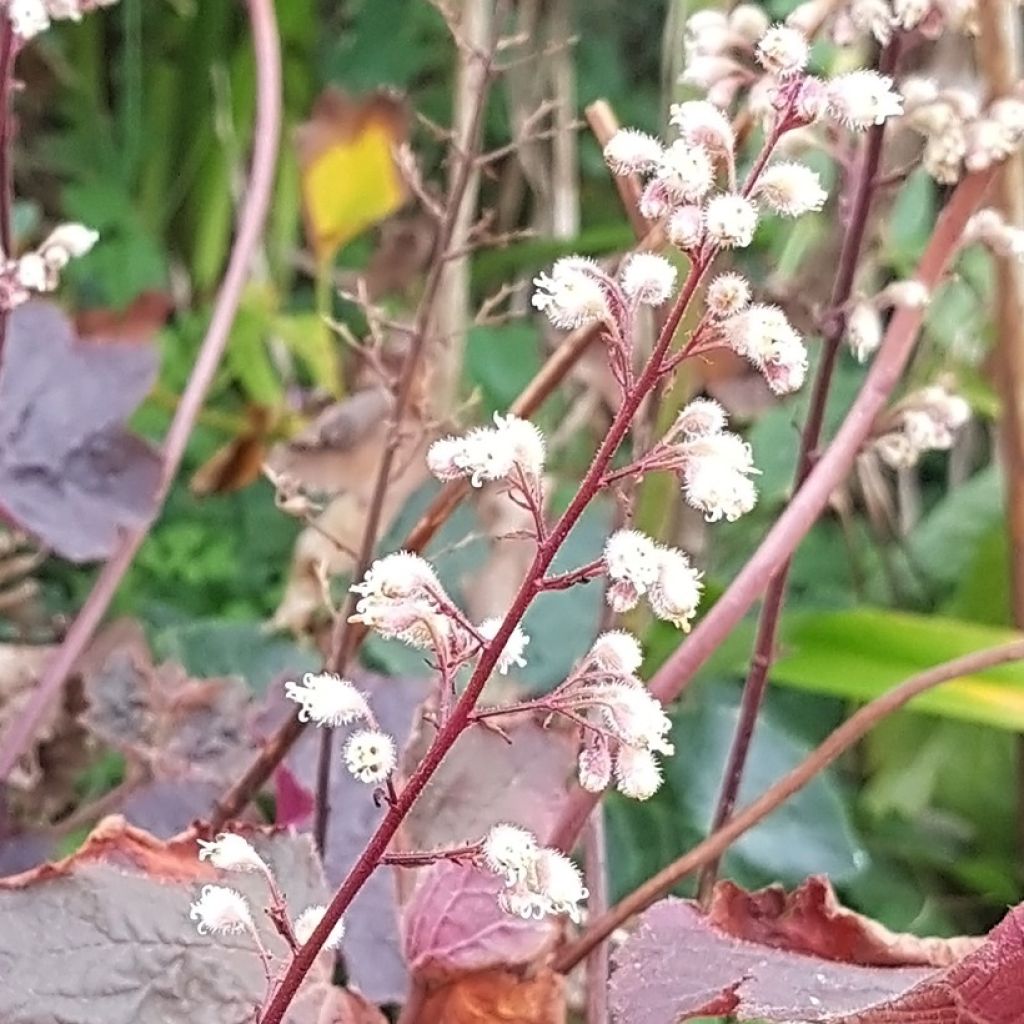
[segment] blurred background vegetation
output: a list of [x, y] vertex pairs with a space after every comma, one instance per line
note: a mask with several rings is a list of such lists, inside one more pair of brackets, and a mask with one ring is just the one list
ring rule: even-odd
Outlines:
[[[427, 181], [443, 181], [443, 148], [428, 124], [449, 124], [455, 65], [452, 43], [436, 10], [423, 0], [278, 0], [285, 59], [286, 131], [270, 228], [225, 361], [170, 501], [119, 593], [116, 610], [142, 620], [159, 654], [173, 654], [199, 675], [235, 671], [265, 686], [268, 657], [316, 662], [310, 642], [264, 631], [283, 597], [300, 524], [275, 509], [272, 488], [252, 470], [270, 445], [295, 435], [308, 420], [307, 396], [344, 397], [343, 343], [322, 325], [326, 312], [360, 336], [367, 327], [356, 307], [332, 294], [331, 275], [348, 282], [387, 255], [388, 223], [360, 231], [318, 268], [303, 233], [302, 166], [293, 135], [325, 88], [335, 86], [359, 101], [376, 88], [398, 89], [424, 118], [411, 121], [410, 136]], [[24, 93], [17, 158], [18, 226], [26, 237], [41, 223], [73, 218], [100, 230], [103, 243], [69, 270], [65, 302], [106, 329], [153, 325], [163, 355], [159, 384], [137, 417], [136, 427], [158, 440], [190, 370], [231, 243], [234, 208], [246, 164], [253, 103], [251, 53], [240, 5], [189, 0], [122, 0], [117, 8], [50, 32], [23, 57]], [[796, 763], [850, 708], [924, 666], [993, 641], [1011, 625], [1009, 563], [992, 426], [999, 410], [986, 376], [991, 278], [984, 258], [970, 256], [935, 306], [911, 378], [918, 384], [952, 372], [978, 417], [952, 454], [936, 455], [896, 479], [865, 468], [799, 549], [783, 631], [783, 647], [745, 781], [748, 797]], [[1022, 896], [1020, 784], [1016, 733], [1024, 727], [1024, 671], [1010, 667], [942, 689], [882, 726], [854, 756], [827, 773], [734, 848], [726, 871], [745, 884], [796, 883], [810, 873], [829, 873], [847, 902], [896, 928], [942, 934], [985, 929]], [[645, 806], [608, 800], [614, 888], [619, 895], [678, 854], [706, 829], [730, 738], [753, 630], [734, 634], [676, 712], [676, 756], [668, 761], [669, 784]], [[571, 52], [577, 108], [604, 97], [622, 122], [658, 131], [675, 87], [686, 3], [548, 0], [544, 16], [569, 15], [579, 36]], [[509, 199], [504, 167], [483, 181], [482, 206], [507, 201], [504, 228], [537, 228], [536, 237], [483, 253], [472, 262], [472, 296], [477, 304], [505, 281], [528, 279], [562, 250], [611, 255], [632, 237], [596, 145], [583, 126], [579, 134], [579, 230], [572, 238], [555, 238], [546, 222], [548, 201], [527, 173]], [[753, 404], [743, 418], [762, 473], [757, 513], [711, 533], [702, 557], [711, 594], [720, 593], [786, 500], [802, 413], [800, 398], [782, 405]], [[469, 332], [464, 385], [478, 402], [470, 417], [504, 407], [540, 363], [547, 339], [529, 316]], [[836, 222], [820, 214], [790, 225], [768, 224], [743, 260], [751, 277], [790, 297], [807, 284], [807, 264], [827, 251]], [[898, 190], [886, 212], [874, 263], [879, 280], [908, 273], [917, 261], [941, 196], [929, 179], [914, 175]], [[94, 571], [50, 559], [34, 571], [36, 616], [11, 614], [8, 637], [44, 632], [55, 616], [72, 614], [87, 593]], [[595, 595], [581, 592], [530, 649], [554, 652], [525, 684], [548, 686], [574, 653], [565, 636], [585, 638], [597, 621]], [[434, 546], [455, 587], [482, 555], [461, 541], [475, 529], [468, 510]], [[487, 146], [504, 146], [516, 117], [512, 84], [499, 85], [487, 111]], [[413, 309], [422, 268], [413, 265], [377, 298], [396, 318]], [[597, 430], [585, 422], [555, 464], [565, 490], [585, 462]], [[835, 426], [865, 370], [844, 355], [829, 413]], [[194, 474], [231, 444], [248, 469], [197, 485]], [[674, 631], [645, 626], [652, 670], [679, 640]], [[389, 649], [370, 648], [376, 669], [407, 670]], [[82, 784], [93, 792], [118, 774], [109, 762]], [[569, 408], [562, 395], [540, 417], [553, 426]]]

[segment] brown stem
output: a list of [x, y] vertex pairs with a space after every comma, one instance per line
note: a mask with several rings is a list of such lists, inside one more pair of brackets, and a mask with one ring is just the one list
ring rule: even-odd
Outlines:
[[[160, 486], [155, 501], [157, 510], [162, 506], [183, 456], [192, 429], [221, 360], [250, 269], [251, 261], [259, 246], [273, 188], [281, 121], [280, 47], [272, 0], [247, 0], [252, 31], [256, 73], [256, 114], [251, 172], [226, 273], [216, 298], [212, 316], [195, 364], [163, 445]], [[155, 513], [144, 526], [124, 532], [117, 548], [104, 566], [58, 650], [49, 661], [31, 699], [0, 742], [0, 779], [5, 779], [28, 746], [69, 673], [96, 631], [123, 577], [156, 518]]]
[[[824, 342], [811, 394], [808, 415], [801, 434], [793, 490], [798, 492], [809, 474], [821, 439], [829, 393], [846, 326], [845, 308], [851, 296], [868, 223], [882, 151], [885, 129], [885, 121], [869, 130], [853, 186], [851, 202], [830, 303], [833, 314]], [[738, 720], [724, 771], [719, 795], [709, 831], [716, 832], [729, 819], [736, 803], [775, 651], [779, 621], [785, 601], [792, 556], [784, 561], [773, 576], [766, 591], [758, 623], [753, 655], [743, 689]], [[703, 867], [699, 880], [698, 897], [703, 904], [709, 899], [718, 875], [719, 862], [716, 858]], [[898, 35], [883, 52], [879, 65], [880, 73], [893, 74], [900, 42]]]
[[[435, 315], [435, 309], [445, 277], [445, 257], [458, 227], [467, 217], [464, 200], [474, 178], [476, 158], [480, 145], [487, 96], [494, 76], [496, 51], [504, 23], [505, 3], [499, 2], [494, 13], [494, 26], [488, 51], [473, 55], [480, 64], [472, 111], [454, 146], [458, 161], [446, 198], [444, 218], [440, 226], [435, 256], [428, 273], [412, 330], [410, 346], [398, 385], [389, 432], [380, 460], [363, 530], [358, 558], [353, 573], [354, 580], [362, 579], [372, 562], [383, 515], [384, 504], [401, 440], [402, 419], [411, 405]], [[317, 848], [323, 851], [330, 812], [330, 773], [334, 730], [326, 728], [321, 732], [318, 758], [314, 831]], [[345, 672], [359, 642], [352, 642], [357, 633], [349, 622], [351, 595], [333, 628], [327, 666], [329, 672]]]
[[[790, 556], [826, 506], [831, 494], [847, 475], [877, 416], [885, 407], [912, 352], [922, 320], [922, 311], [902, 308], [891, 319], [883, 342], [858, 396], [834, 440], [814, 466], [807, 479], [728, 589], [651, 679], [651, 691], [665, 704], [669, 704], [685, 690], [697, 671], [718, 648], [764, 590], [773, 573]], [[965, 177], [957, 187], [939, 218], [915, 276], [932, 292], [941, 281], [948, 265], [957, 250], [966, 223], [980, 205], [996, 171], [990, 170]], [[567, 802], [549, 841], [563, 850], [571, 848], [597, 798], [576, 787]]]
[[730, 845], [774, 811], [863, 738], [875, 725], [904, 706], [915, 697], [945, 682], [1008, 662], [1024, 659], [1024, 641], [1016, 641], [1001, 646], [976, 652], [942, 664], [914, 676], [862, 707], [836, 729], [796, 767], [706, 839], [657, 874], [619, 903], [590, 923], [582, 935], [559, 952], [552, 966], [557, 971], [568, 972], [629, 918], [649, 906], [686, 876], [723, 853]]

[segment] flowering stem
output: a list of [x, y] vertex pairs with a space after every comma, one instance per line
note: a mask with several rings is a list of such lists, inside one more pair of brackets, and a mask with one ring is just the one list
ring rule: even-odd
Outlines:
[[556, 971], [568, 972], [630, 917], [648, 907], [690, 873], [717, 858], [735, 841], [774, 811], [863, 738], [874, 726], [921, 694], [945, 682], [1005, 663], [1024, 659], [1024, 641], [1015, 641], [998, 647], [982, 650], [939, 665], [910, 678], [864, 706], [838, 727], [797, 766], [706, 839], [654, 876], [607, 912], [593, 920], [578, 939], [562, 948], [551, 965]]
[[469, 725], [475, 705], [502, 652], [536, 594], [537, 581], [542, 579], [564, 541], [600, 488], [601, 478], [622, 442], [644, 397], [656, 382], [662, 360], [707, 268], [708, 260], [694, 264], [665, 324], [642, 375], [625, 397], [575, 496], [536, 552], [532, 564], [495, 636], [482, 652], [470, 679], [451, 713], [399, 795], [395, 804], [389, 809], [335, 895], [313, 934], [292, 960], [267, 1009], [262, 1024], [279, 1024], [326, 939], [354, 898], [381, 861], [399, 826], [463, 730]]
[[[663, 704], [669, 704], [684, 691], [697, 672], [749, 610], [779, 566], [788, 559], [824, 509], [835, 488], [844, 480], [880, 412], [884, 409], [912, 353], [923, 316], [922, 309], [899, 308], [890, 321], [885, 338], [859, 394], [830, 446], [813, 466], [805, 482], [727, 590], [652, 678], [649, 688]], [[958, 185], [939, 218], [915, 276], [931, 293], [940, 282], [959, 245], [967, 221], [978, 209], [995, 175], [994, 168], [966, 176]], [[548, 843], [564, 850], [571, 848], [597, 798], [577, 787], [567, 801]]]
[[[599, 919], [606, 911], [609, 904], [607, 858], [607, 841], [603, 806], [598, 805], [590, 815], [586, 832], [584, 857], [586, 885], [589, 893], [588, 902], [588, 915]], [[608, 992], [608, 982], [610, 963], [610, 953], [608, 943], [602, 942], [595, 945], [587, 958], [585, 986], [585, 1024], [608, 1024], [610, 1018]]]
[[[882, 151], [885, 128], [885, 122], [871, 128], [865, 140], [861, 160], [853, 183], [851, 204], [830, 303], [832, 320], [824, 341], [811, 395], [808, 415], [801, 434], [793, 491], [799, 491], [809, 475], [821, 438], [828, 397], [846, 326], [845, 309], [851, 296], [868, 223]], [[758, 622], [754, 651], [742, 693], [739, 716], [729, 753], [710, 830], [715, 833], [727, 822], [734, 809], [768, 680], [792, 561], [791, 556], [782, 562], [768, 585]], [[717, 878], [719, 862], [716, 858], [705, 865], [699, 879], [698, 894], [700, 901], [706, 905]], [[892, 74], [898, 50], [898, 36], [883, 52], [879, 68], [882, 73]]]
[[[550, 591], [564, 590], [581, 583], [587, 583], [601, 575], [604, 570], [604, 559], [597, 559], [576, 569], [559, 574], [545, 576], [537, 581], [537, 590]], [[606, 477], [602, 477], [601, 485], [603, 488]]]
[[[411, 339], [397, 388], [390, 427], [378, 467], [362, 533], [358, 558], [353, 571], [354, 580], [362, 579], [372, 563], [383, 516], [385, 500], [400, 445], [402, 420], [411, 405], [435, 315], [435, 309], [445, 277], [446, 258], [458, 225], [464, 216], [463, 201], [473, 180], [476, 155], [480, 145], [487, 97], [495, 74], [495, 60], [505, 17], [505, 3], [498, 3], [494, 16], [494, 27], [490, 48], [474, 55], [480, 63], [479, 84], [464, 132], [454, 145], [458, 163], [446, 197], [444, 218], [439, 226], [436, 256], [429, 269], [411, 333]], [[320, 734], [316, 788], [314, 838], [318, 850], [323, 850], [330, 813], [330, 782], [333, 747], [333, 730], [325, 727]], [[350, 595], [343, 612], [335, 621], [326, 668], [330, 672], [344, 673], [358, 644], [358, 634], [349, 621], [352, 601]]]

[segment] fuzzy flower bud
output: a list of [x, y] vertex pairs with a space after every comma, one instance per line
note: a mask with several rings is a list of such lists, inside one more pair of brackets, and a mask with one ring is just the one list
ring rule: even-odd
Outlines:
[[384, 781], [393, 771], [397, 763], [396, 747], [392, 738], [385, 733], [375, 730], [362, 730], [353, 734], [346, 743], [343, 754], [346, 766], [351, 774], [360, 781], [366, 783], [376, 783]]
[[670, 198], [677, 202], [691, 202], [701, 199], [712, 187], [715, 175], [713, 162], [707, 150], [702, 145], [693, 145], [683, 140], [676, 140], [665, 150], [656, 170], [656, 179], [662, 183]]
[[746, 308], [751, 298], [751, 289], [748, 281], [740, 274], [728, 272], [717, 276], [708, 287], [706, 301], [709, 314], [717, 319], [732, 316]]
[[724, 432], [694, 439], [684, 445], [684, 460], [681, 472], [684, 496], [690, 505], [703, 513], [708, 523], [724, 519], [734, 521], [752, 509], [756, 503], [756, 489], [749, 477], [757, 472], [754, 466], [750, 447], [734, 434]]
[[646, 535], [638, 531], [622, 529], [615, 532], [608, 539], [605, 546], [604, 556], [608, 578], [613, 581], [626, 583], [638, 596], [644, 594], [657, 578], [659, 562], [657, 545]]
[[221, 870], [248, 872], [257, 871], [268, 873], [269, 869], [252, 845], [241, 835], [226, 832], [218, 835], [214, 841], [197, 840], [200, 847], [199, 860], [209, 860], [212, 865]]
[[615, 175], [625, 175], [648, 172], [654, 169], [663, 157], [663, 149], [661, 143], [654, 137], [644, 132], [633, 129], [624, 129], [617, 132], [605, 146], [603, 153], [606, 163]]
[[643, 658], [641, 645], [634, 635], [621, 629], [600, 634], [595, 641], [589, 653], [589, 658], [599, 668], [610, 673], [620, 675], [632, 675], [640, 668]]
[[685, 205], [674, 210], [668, 222], [667, 229], [667, 235], [671, 243], [684, 251], [691, 251], [700, 246], [704, 235], [704, 215], [702, 209], [695, 205]]
[[648, 596], [651, 607], [656, 616], [688, 632], [692, 621], [696, 614], [701, 596], [700, 573], [693, 569], [687, 556], [677, 549], [665, 547], [659, 550], [659, 566], [657, 579], [649, 590]]
[[769, 166], [762, 175], [756, 187], [755, 194], [766, 201], [773, 210], [781, 215], [793, 217], [821, 209], [829, 196], [821, 184], [818, 174], [810, 168], [797, 162], [781, 162]]
[[670, 122], [679, 129], [681, 140], [691, 146], [700, 146], [714, 156], [727, 155], [733, 151], [735, 144], [735, 135], [730, 121], [726, 115], [711, 103], [705, 100], [693, 100], [671, 105]]
[[651, 751], [621, 745], [615, 757], [615, 771], [616, 787], [624, 796], [641, 801], [651, 798], [661, 786], [663, 780], [661, 770], [655, 756]]
[[857, 361], [862, 363], [879, 348], [882, 340], [882, 323], [875, 306], [867, 301], [860, 301], [854, 306], [847, 320], [846, 331], [847, 344]]
[[539, 849], [537, 841], [533, 835], [524, 829], [510, 824], [497, 824], [491, 828], [484, 842], [482, 854], [487, 867], [493, 872], [504, 877], [507, 885], [512, 886], [522, 882], [535, 863]]
[[534, 308], [544, 313], [555, 327], [562, 329], [575, 329], [605, 318], [609, 315], [608, 303], [600, 281], [601, 271], [592, 261], [579, 257], [566, 257], [556, 261], [550, 274], [542, 273], [533, 279], [537, 289], [532, 298]]
[[216, 935], [237, 934], [241, 932], [254, 930], [254, 924], [249, 906], [245, 898], [237, 891], [226, 887], [215, 885], [207, 885], [202, 888], [199, 899], [190, 905], [190, 919], [197, 922], [197, 930], [201, 935], [212, 934]]
[[922, 309], [927, 305], [930, 298], [927, 286], [921, 281], [914, 279], [908, 279], [891, 282], [877, 297], [878, 304], [884, 308], [889, 306], [901, 308], [916, 309]]
[[[313, 905], [304, 910], [293, 922], [293, 931], [297, 940], [303, 945], [308, 942], [316, 928], [322, 920], [327, 910], [326, 906], [320, 905]], [[331, 951], [337, 950], [341, 945], [345, 932], [344, 920], [340, 919], [330, 932], [322, 948]]]
[[828, 83], [827, 90], [829, 110], [836, 119], [849, 128], [860, 131], [884, 123], [887, 118], [900, 115], [903, 111], [903, 99], [896, 90], [890, 77], [865, 69], [837, 76]]
[[586, 746], [581, 749], [578, 760], [578, 776], [581, 787], [590, 793], [598, 793], [604, 791], [610, 783], [612, 775], [612, 757], [607, 745], [603, 741], [591, 746]]
[[639, 303], [652, 306], [660, 306], [671, 296], [675, 283], [677, 273], [675, 267], [665, 258], [653, 253], [641, 252], [628, 257], [621, 272], [621, 282], [624, 293], [630, 298]]
[[[530, 641], [529, 637], [517, 623], [497, 660], [497, 667], [500, 674], [505, 675], [514, 667], [526, 668], [525, 650]], [[499, 617], [491, 617], [478, 624], [477, 631], [488, 641], [493, 639], [497, 634], [503, 620]]]
[[549, 902], [549, 913], [564, 914], [576, 923], [580, 921], [580, 908], [578, 904], [585, 900], [589, 894], [583, 883], [580, 871], [569, 858], [554, 849], [542, 848], [538, 855], [535, 867], [536, 875], [536, 890]]
[[798, 74], [805, 69], [809, 58], [810, 49], [807, 37], [795, 28], [784, 25], [774, 25], [764, 34], [758, 45], [756, 53], [759, 62], [769, 74], [782, 78]]
[[303, 722], [311, 721], [319, 725], [336, 727], [349, 724], [357, 720], [370, 718], [370, 709], [365, 697], [351, 682], [331, 673], [305, 673], [300, 684], [289, 680], [285, 684], [286, 697], [300, 705], [299, 720]]
[[758, 220], [757, 209], [752, 202], [739, 194], [731, 193], [722, 193], [711, 198], [706, 205], [704, 213], [705, 229], [709, 238], [718, 245], [727, 248], [742, 248], [751, 245]]

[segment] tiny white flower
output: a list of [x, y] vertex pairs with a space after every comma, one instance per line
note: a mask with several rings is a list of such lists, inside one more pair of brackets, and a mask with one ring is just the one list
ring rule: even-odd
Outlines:
[[725, 248], [744, 248], [752, 242], [758, 219], [756, 206], [748, 199], [736, 193], [722, 193], [711, 198], [704, 209], [704, 223], [707, 234], [712, 241]]
[[673, 748], [667, 737], [671, 729], [671, 722], [659, 701], [638, 681], [589, 685], [587, 691], [604, 720], [607, 728], [623, 743], [634, 747], [671, 753]]
[[358, 780], [365, 783], [375, 783], [384, 781], [393, 771], [397, 762], [396, 747], [393, 739], [386, 733], [375, 730], [362, 730], [353, 734], [345, 744], [343, 755], [348, 771]]
[[584, 746], [580, 751], [578, 759], [578, 776], [581, 787], [585, 790], [592, 793], [599, 793], [606, 789], [612, 778], [612, 757], [607, 745], [602, 741], [590, 746]]
[[50, 20], [47, 10], [42, 0], [9, 0], [7, 7], [7, 15], [10, 20], [14, 33], [23, 40], [29, 40], [49, 28]]
[[672, 212], [667, 225], [666, 233], [671, 243], [684, 251], [690, 251], [696, 248], [701, 244], [704, 234], [704, 217], [703, 210], [695, 205], [686, 205], [677, 208]]
[[618, 749], [615, 760], [615, 771], [616, 787], [624, 796], [641, 801], [651, 798], [661, 786], [663, 780], [661, 770], [654, 754], [648, 750], [639, 749], [623, 745]]
[[532, 298], [533, 307], [544, 313], [555, 327], [562, 329], [575, 329], [605, 318], [609, 315], [607, 300], [600, 279], [600, 271], [592, 261], [577, 257], [566, 257], [556, 261], [550, 274], [541, 273], [533, 280], [537, 289]]
[[[497, 667], [500, 674], [505, 675], [514, 667], [524, 668], [527, 664], [525, 656], [525, 650], [530, 641], [529, 637], [523, 630], [520, 624], [516, 624], [497, 661]], [[503, 620], [499, 617], [492, 617], [485, 620], [478, 625], [477, 630], [486, 640], [492, 640], [497, 634]]]
[[254, 924], [249, 906], [245, 898], [235, 890], [217, 885], [207, 885], [202, 888], [199, 899], [192, 903], [189, 914], [190, 919], [197, 922], [197, 929], [201, 935], [212, 934], [235, 934], [248, 930], [254, 930]]
[[503, 443], [510, 448], [512, 460], [529, 476], [539, 478], [543, 471], [546, 454], [546, 446], [543, 433], [531, 421], [523, 419], [511, 413], [503, 416], [495, 412], [494, 419], [497, 432]]
[[700, 581], [701, 574], [692, 567], [687, 556], [679, 550], [665, 547], [659, 551], [659, 570], [657, 579], [649, 590], [648, 597], [652, 609], [658, 618], [669, 622], [685, 631], [689, 631], [690, 625], [697, 612], [701, 596], [702, 588]]
[[652, 306], [660, 306], [671, 296], [676, 278], [676, 269], [668, 260], [654, 253], [641, 252], [629, 256], [624, 263], [621, 273], [622, 288], [627, 296], [637, 302]]
[[767, 356], [761, 369], [765, 379], [772, 391], [778, 395], [788, 395], [800, 389], [805, 381], [808, 368], [808, 361], [806, 348], [798, 336], [786, 336], [777, 341]]
[[684, 496], [689, 504], [703, 513], [708, 523], [723, 519], [734, 521], [752, 509], [756, 503], [756, 489], [749, 477], [757, 472], [754, 466], [750, 446], [735, 434], [719, 433], [694, 439], [685, 445], [686, 458], [681, 473]]
[[892, 0], [895, 22], [905, 30], [910, 30], [918, 26], [932, 8], [933, 0]]
[[767, 304], [754, 304], [725, 320], [722, 325], [723, 336], [730, 347], [761, 370], [780, 344], [801, 343], [800, 337], [779, 307]]
[[701, 398], [689, 402], [678, 415], [670, 432], [672, 436], [682, 436], [688, 439], [698, 438], [721, 433], [727, 424], [727, 418], [724, 408], [714, 400]]
[[536, 891], [549, 901], [552, 912], [565, 915], [578, 924], [581, 917], [581, 908], [577, 905], [584, 901], [589, 895], [579, 870], [573, 862], [563, 854], [553, 849], [544, 848], [539, 851], [535, 865], [536, 877]]
[[741, 3], [734, 7], [729, 16], [729, 29], [752, 47], [768, 30], [770, 26], [768, 16], [761, 6], [755, 3]]
[[198, 856], [200, 860], [209, 860], [212, 865], [221, 870], [248, 872], [254, 871], [269, 872], [268, 867], [252, 845], [241, 835], [225, 832], [218, 835], [214, 841], [197, 840], [200, 850]]
[[656, 580], [659, 562], [657, 545], [651, 538], [639, 531], [622, 529], [610, 535], [605, 545], [604, 558], [608, 575], [611, 580], [627, 582], [641, 594], [646, 593], [647, 588]]
[[638, 205], [639, 212], [646, 220], [658, 220], [667, 214], [673, 207], [673, 202], [664, 183], [656, 178], [647, 183], [641, 193]]
[[730, 154], [735, 146], [735, 135], [729, 118], [718, 108], [706, 100], [693, 100], [671, 105], [670, 122], [679, 128], [681, 139], [692, 146], [696, 145], [704, 147], [711, 154]]
[[808, 212], [820, 210], [827, 200], [827, 193], [821, 185], [819, 175], [809, 167], [797, 162], [779, 162], [768, 167], [763, 173], [757, 184], [755, 194], [766, 201], [776, 212], [785, 216], [798, 216]]
[[53, 252], [65, 254], [64, 259], [65, 264], [71, 258], [79, 258], [87, 254], [94, 246], [99, 238], [98, 232], [78, 223], [65, 223], [54, 229], [39, 247], [45, 258], [48, 253]]
[[873, 304], [867, 301], [860, 301], [855, 304], [847, 319], [846, 330], [846, 342], [856, 359], [862, 363], [879, 348], [882, 340], [882, 324], [878, 313]]
[[51, 274], [43, 258], [36, 252], [29, 252], [20, 257], [17, 262], [16, 275], [19, 284], [28, 291], [43, 292], [52, 291], [56, 286], [56, 280]]
[[848, 127], [855, 130], [865, 130], [871, 126], [883, 124], [887, 118], [900, 115], [903, 111], [903, 99], [895, 89], [891, 78], [871, 70], [863, 69], [838, 76], [828, 83], [827, 90], [829, 109], [835, 118]]
[[706, 301], [709, 313], [716, 318], [723, 318], [731, 316], [741, 311], [750, 303], [751, 291], [749, 282], [740, 274], [728, 272], [720, 275], [713, 280], [708, 287]]
[[647, 172], [653, 170], [660, 160], [663, 152], [661, 143], [654, 137], [644, 132], [633, 129], [621, 129], [611, 138], [604, 148], [603, 155], [611, 170], [618, 175], [624, 175]]
[[[309, 940], [326, 913], [327, 907], [322, 905], [313, 905], [304, 910], [294, 921], [292, 926], [294, 934], [300, 944], [305, 945]], [[333, 951], [339, 948], [344, 937], [345, 931], [344, 919], [342, 917], [330, 932], [322, 948]]]
[[539, 849], [536, 838], [526, 830], [510, 824], [497, 824], [490, 829], [484, 842], [482, 853], [484, 861], [491, 871], [503, 877], [507, 885], [512, 886], [522, 882], [532, 869], [536, 861]]
[[364, 695], [350, 682], [333, 673], [306, 673], [300, 682], [286, 681], [285, 686], [286, 697], [300, 705], [298, 716], [301, 722], [314, 722], [318, 725], [331, 726], [341, 726], [370, 717], [369, 705]]
[[361, 582], [351, 586], [350, 590], [365, 597], [397, 598], [410, 597], [425, 593], [441, 591], [440, 583], [433, 569], [427, 560], [411, 552], [399, 551], [375, 560]]
[[699, 200], [713, 187], [715, 175], [714, 165], [708, 152], [702, 145], [693, 145], [683, 140], [676, 140], [665, 150], [656, 170], [656, 177], [664, 186], [671, 198], [677, 202], [690, 202]]
[[596, 639], [589, 653], [590, 659], [601, 669], [610, 673], [626, 675], [633, 675], [640, 667], [643, 660], [643, 653], [640, 643], [634, 635], [624, 630], [615, 630], [602, 633]]
[[922, 282], [915, 279], [906, 279], [890, 283], [878, 296], [879, 305], [913, 309], [922, 309], [928, 304], [930, 297], [928, 287]]
[[807, 37], [795, 28], [784, 25], [774, 25], [762, 37], [756, 50], [758, 62], [771, 74], [781, 77], [788, 77], [802, 72], [806, 67], [809, 58], [810, 46]]

